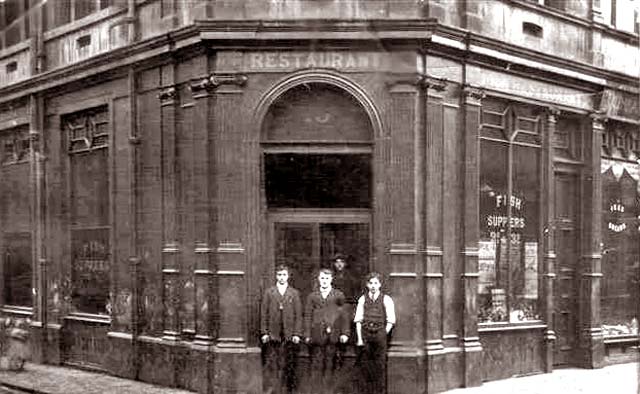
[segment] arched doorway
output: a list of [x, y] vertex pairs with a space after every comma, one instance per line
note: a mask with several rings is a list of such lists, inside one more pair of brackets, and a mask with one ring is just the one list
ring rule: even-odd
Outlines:
[[300, 290], [303, 298], [312, 291], [317, 270], [323, 267], [331, 267], [333, 258], [339, 254], [346, 258], [349, 281], [343, 290], [351, 303], [361, 291], [361, 278], [370, 269], [371, 251], [371, 214], [373, 206], [373, 127], [369, 116], [358, 100], [341, 88], [325, 82], [306, 82], [294, 86], [279, 95], [269, 107], [262, 123], [262, 161], [263, 199], [268, 221], [268, 238], [271, 269], [279, 264], [287, 264], [292, 270], [291, 285]]

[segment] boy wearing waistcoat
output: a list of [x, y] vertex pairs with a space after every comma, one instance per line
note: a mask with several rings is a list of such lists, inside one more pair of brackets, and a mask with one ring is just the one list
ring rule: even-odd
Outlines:
[[299, 294], [297, 290], [288, 285], [289, 269], [283, 265], [279, 265], [276, 269], [276, 285], [267, 289], [262, 299], [260, 327], [261, 335], [260, 339], [263, 345], [263, 360], [265, 365], [264, 382], [264, 393], [294, 393], [296, 386], [296, 355], [302, 332], [302, 306]]
[[382, 284], [381, 275], [374, 272], [366, 276], [366, 286], [368, 291], [358, 299], [354, 320], [356, 326], [357, 346], [361, 348], [360, 359], [365, 387], [367, 393], [385, 393], [386, 357], [388, 335], [396, 322], [394, 303], [391, 297], [381, 293], [380, 289]]

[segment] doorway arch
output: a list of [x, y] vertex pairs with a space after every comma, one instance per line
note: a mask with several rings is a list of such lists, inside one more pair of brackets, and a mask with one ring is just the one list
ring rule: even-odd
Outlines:
[[360, 278], [371, 268], [374, 200], [374, 142], [381, 133], [380, 119], [369, 97], [352, 82], [340, 76], [326, 72], [309, 72], [296, 75], [282, 82], [264, 97], [257, 113], [260, 127], [262, 204], [268, 223], [267, 239], [270, 273], [276, 265], [287, 264], [292, 270], [291, 281], [304, 297], [311, 292], [315, 282], [315, 274], [319, 268], [332, 268], [332, 259], [341, 254], [347, 261], [346, 279], [340, 285], [348, 300], [353, 303], [361, 291]]

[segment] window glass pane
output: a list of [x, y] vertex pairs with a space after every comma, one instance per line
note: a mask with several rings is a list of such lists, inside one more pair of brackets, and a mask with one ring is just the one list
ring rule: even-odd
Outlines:
[[480, 144], [481, 148], [480, 185], [480, 231], [479, 280], [478, 284], [479, 302], [479, 315], [480, 321], [503, 321], [507, 319], [506, 297], [507, 273], [508, 262], [505, 249], [508, 225], [507, 206], [508, 172], [508, 148], [506, 144], [482, 140]]
[[510, 292], [509, 297], [511, 310], [510, 321], [516, 321], [537, 319], [538, 281], [540, 246], [539, 238], [540, 192], [540, 184], [539, 149], [530, 147], [513, 146], [513, 189], [511, 197], [511, 231], [510, 282]]
[[[333, 286], [343, 292], [348, 302], [354, 304], [363, 292], [362, 278], [367, 274], [369, 263], [369, 226], [365, 223], [333, 223], [320, 225], [321, 247], [321, 260], [324, 266], [333, 270], [334, 274]], [[344, 266], [335, 263], [336, 257], [340, 257], [344, 262]]]
[[96, 0], [75, 0], [75, 16], [74, 20], [77, 20], [86, 16], [96, 11]]
[[76, 226], [103, 226], [109, 223], [108, 155], [108, 149], [100, 149], [98, 150], [71, 155], [71, 169], [72, 177], [71, 181], [72, 189], [72, 199], [71, 214], [72, 224]]
[[[285, 93], [271, 106], [265, 120], [264, 125], [267, 141], [330, 141], [334, 142], [351, 141], [368, 141], [372, 139], [371, 132], [371, 124], [368, 116], [362, 107], [354, 98], [337, 88], [322, 84], [306, 84], [293, 88]], [[296, 61], [293, 57], [291, 59], [284, 54], [278, 61]], [[266, 56], [264, 62], [277, 61]]]
[[109, 228], [101, 229], [80, 229], [72, 230], [72, 284], [73, 288], [72, 295], [72, 302], [75, 309], [82, 312], [97, 314], [108, 314], [106, 308], [110, 279], [109, 238]]
[[539, 148], [486, 140], [480, 140], [480, 234], [478, 267], [479, 271], [478, 291], [479, 297], [479, 322], [515, 322], [538, 319], [540, 244], [540, 152]]
[[4, 301], [6, 305], [25, 306], [29, 307], [32, 306], [32, 284], [31, 280], [32, 270], [32, 262], [31, 237], [29, 233], [13, 233], [5, 235], [4, 240]]
[[631, 334], [637, 334], [638, 326], [637, 320], [638, 316], [637, 302], [640, 298], [638, 280], [640, 276], [640, 215], [638, 185], [638, 181], [632, 178], [629, 172], [625, 169], [617, 175], [610, 169], [603, 174], [603, 208], [602, 225], [604, 248], [602, 264], [603, 278], [601, 292], [601, 310], [604, 334], [608, 336]]
[[266, 193], [268, 206], [272, 208], [369, 208], [371, 204], [370, 182], [371, 178], [371, 159], [369, 154], [265, 154]]
[[286, 265], [290, 270], [290, 274], [289, 283], [300, 292], [303, 302], [312, 289], [313, 282], [315, 278], [315, 272], [318, 268], [317, 254], [314, 253], [313, 230], [313, 224], [307, 223], [275, 223], [275, 265]]

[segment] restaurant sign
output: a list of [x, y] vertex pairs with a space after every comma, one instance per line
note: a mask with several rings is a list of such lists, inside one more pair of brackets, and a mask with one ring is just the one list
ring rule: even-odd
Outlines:
[[335, 51], [268, 51], [242, 52], [236, 51], [219, 53], [217, 60], [217, 70], [235, 72], [280, 72], [314, 68], [333, 69], [343, 71], [386, 71], [393, 70], [397, 72], [417, 72], [421, 63], [415, 52], [395, 52], [391, 53], [368, 51], [356, 51], [339, 50]]

